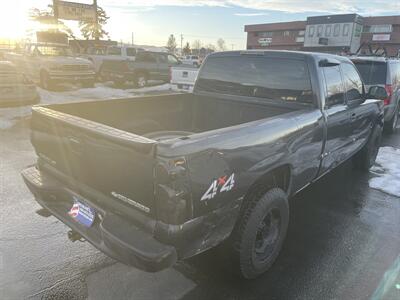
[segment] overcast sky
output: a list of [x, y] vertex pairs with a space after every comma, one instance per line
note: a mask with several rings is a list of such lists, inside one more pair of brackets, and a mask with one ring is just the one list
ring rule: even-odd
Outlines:
[[[400, 0], [363, 0], [354, 1], [344, 0], [301, 0], [297, 1], [291, 0], [188, 0], [124, 0], [120, 1], [104, 0], [98, 0], [98, 4], [104, 8], [110, 17], [109, 22], [106, 28], [114, 40], [130, 42], [133, 31], [135, 43], [142, 44], [165, 45], [169, 34], [174, 34], [180, 44], [180, 34], [183, 34], [184, 42], [199, 39], [205, 43], [215, 43], [219, 37], [225, 38], [228, 47], [238, 49], [245, 48], [246, 36], [244, 32], [244, 24], [252, 24], [301, 20], [305, 20], [307, 16], [316, 15], [344, 13], [358, 13], [364, 16], [377, 15], [400, 15]], [[0, 38], [15, 35], [22, 36], [29, 25], [26, 20], [27, 12], [30, 7], [44, 7], [53, 1], [47, 0], [20, 0], [8, 1], [0, 1]], [[76, 22], [67, 22], [70, 26], [76, 29]], [[91, 0], [79, 0], [83, 3], [91, 3]], [[10, 22], [14, 26], [9, 26]]]

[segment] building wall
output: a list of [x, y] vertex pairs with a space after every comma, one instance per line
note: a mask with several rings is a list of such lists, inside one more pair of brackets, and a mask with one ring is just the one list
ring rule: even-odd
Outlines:
[[[343, 50], [355, 53], [363, 45], [362, 49], [367, 50], [369, 43], [373, 49], [381, 47], [385, 47], [389, 56], [396, 56], [400, 48], [400, 16], [367, 17], [363, 18], [355, 14], [349, 14], [347, 15], [337, 15], [312, 17], [305, 21], [301, 21], [277, 23], [266, 24], [246, 25], [245, 30], [247, 33], [247, 49], [278, 49], [297, 50], [320, 51], [338, 53]], [[327, 38], [327, 45], [320, 45], [320, 38]], [[348, 35], [343, 34], [343, 28], [348, 26]], [[334, 31], [335, 25], [339, 30], [339, 34], [335, 36]], [[388, 30], [384, 25], [391, 25], [390, 32], [384, 32]], [[314, 27], [314, 34], [310, 37], [310, 32]], [[320, 33], [318, 35], [318, 26], [321, 26]], [[328, 27], [331, 27], [330, 35]]]
[[[356, 23], [335, 23], [331, 24], [319, 24], [307, 25], [306, 28], [304, 47], [315, 47], [319, 48], [330, 47], [339, 47], [348, 48], [351, 52], [355, 52], [359, 47], [360, 45], [362, 26]], [[320, 39], [324, 39], [326, 43], [321, 45]]]

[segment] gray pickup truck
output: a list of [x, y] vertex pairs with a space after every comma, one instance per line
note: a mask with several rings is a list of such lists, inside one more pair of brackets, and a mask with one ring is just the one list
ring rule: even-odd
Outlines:
[[166, 82], [170, 82], [170, 76], [171, 68], [182, 64], [173, 54], [163, 52], [143, 51], [139, 51], [136, 56], [134, 61], [128, 60], [105, 60], [102, 65], [100, 72], [101, 79], [110, 80], [118, 85], [122, 85], [128, 82], [133, 82], [137, 88], [141, 88], [145, 87], [149, 80], [160, 80]]
[[358, 72], [349, 59], [333, 55], [278, 51], [244, 51], [240, 52], [223, 52], [210, 55], [201, 67], [193, 94], [179, 94], [104, 101], [37, 106], [33, 108], [31, 139], [38, 156], [37, 164], [21, 172], [26, 183], [43, 209], [39, 211], [42, 215], [53, 215], [70, 227], [69, 236], [72, 241], [83, 238], [108, 255], [124, 263], [149, 271], [156, 271], [172, 266], [176, 261], [190, 257], [226, 241], [230, 246], [233, 265], [244, 278], [254, 278], [267, 270], [277, 257], [284, 241], [289, 221], [289, 198], [351, 157], [358, 168], [368, 170], [377, 157], [383, 125], [383, 106], [384, 88], [372, 86], [367, 94]]

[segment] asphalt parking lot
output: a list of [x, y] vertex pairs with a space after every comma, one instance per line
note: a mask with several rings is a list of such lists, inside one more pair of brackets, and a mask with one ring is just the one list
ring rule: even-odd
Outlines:
[[[229, 263], [223, 246], [178, 264], [173, 268], [154, 274], [146, 273], [123, 265], [105, 256], [87, 243], [71, 243], [67, 237], [67, 227], [52, 217], [44, 218], [34, 213], [39, 208], [20, 177], [20, 170], [35, 162], [35, 155], [29, 141], [29, 118], [24, 118], [11, 127], [0, 131], [0, 196], [2, 207], [0, 211], [0, 299], [217, 299], [400, 299], [400, 198], [369, 187], [369, 179], [375, 175], [355, 172], [350, 163], [346, 163], [311, 187], [307, 188], [291, 201], [291, 221], [288, 236], [281, 255], [267, 274], [253, 281], [239, 280], [231, 274]], [[400, 134], [384, 137], [383, 145], [400, 148]]]

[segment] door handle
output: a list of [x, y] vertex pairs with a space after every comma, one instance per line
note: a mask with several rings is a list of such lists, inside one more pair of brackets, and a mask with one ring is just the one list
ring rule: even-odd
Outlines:
[[357, 117], [356, 113], [352, 113], [350, 119], [352, 121], [356, 120]]

